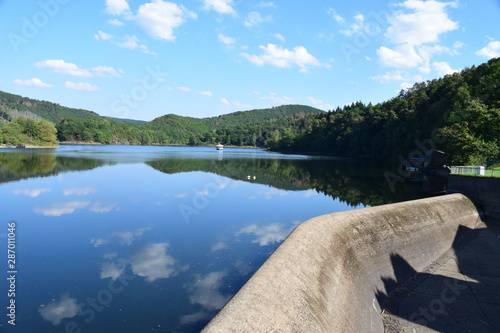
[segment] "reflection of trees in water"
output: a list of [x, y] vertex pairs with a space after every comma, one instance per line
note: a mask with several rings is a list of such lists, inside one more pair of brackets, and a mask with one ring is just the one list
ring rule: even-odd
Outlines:
[[0, 183], [18, 180], [25, 178], [56, 175], [62, 172], [92, 169], [105, 164], [98, 160], [85, 158], [63, 157], [57, 156], [53, 154], [25, 153], [0, 153], [0, 159], [1, 163], [0, 172]]
[[364, 205], [372, 206], [421, 198], [426, 195], [422, 193], [421, 188], [410, 183], [402, 184], [393, 193], [388, 185], [383, 175], [389, 166], [383, 165], [379, 161], [344, 159], [304, 159], [300, 160], [288, 159], [228, 159], [220, 161], [208, 160], [171, 160], [159, 160], [146, 163], [161, 172], [173, 174], [178, 172], [201, 171], [210, 172], [234, 179], [246, 181], [248, 176], [252, 176], [249, 181], [286, 190], [302, 190], [313, 189], [353, 206]]
[[[339, 159], [269, 159], [231, 158], [222, 160], [190, 159], [165, 159], [146, 162], [150, 166], [161, 172], [171, 174], [183, 172], [200, 171], [214, 173], [228, 178], [262, 184], [284, 190], [299, 191], [312, 189], [353, 206], [366, 205], [372, 206], [415, 199], [424, 197], [420, 187], [413, 185], [409, 182], [398, 184], [396, 191], [392, 192], [384, 177], [384, 172], [391, 169], [379, 161], [367, 160]], [[0, 160], [2, 164], [0, 171], [0, 183], [31, 177], [50, 176], [63, 172], [83, 170], [88, 170], [111, 163], [103, 160], [75, 157], [63, 157], [52, 154], [32, 153], [0, 153]]]
[[26, 153], [17, 153], [13, 154], [7, 153], [0, 154], [0, 159], [2, 163], [2, 168], [4, 168], [18, 176], [29, 176], [35, 174], [43, 174], [51, 172], [55, 167], [57, 163], [55, 155], [45, 155]]

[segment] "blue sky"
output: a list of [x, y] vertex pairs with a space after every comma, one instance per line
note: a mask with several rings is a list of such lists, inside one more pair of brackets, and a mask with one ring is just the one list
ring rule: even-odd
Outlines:
[[289, 104], [304, 104], [328, 110], [356, 101], [378, 103], [394, 97], [400, 89], [408, 87], [419, 81], [431, 80], [500, 55], [500, 0], [421, 1], [417, 0], [396, 1], [366, 0], [334, 1], [330, 0], [298, 1], [185, 0], [172, 2], [160, 0], [22, 0], [0, 0], [1, 59], [0, 64], [0, 90], [36, 99], [52, 101], [66, 106], [91, 110], [106, 116], [148, 120], [170, 113], [201, 118], [239, 111]]

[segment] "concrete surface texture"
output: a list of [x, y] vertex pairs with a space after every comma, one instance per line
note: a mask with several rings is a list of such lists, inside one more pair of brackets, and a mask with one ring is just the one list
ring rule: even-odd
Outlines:
[[[411, 280], [417, 273], [427, 271], [431, 263], [437, 262], [445, 255], [451, 256], [450, 249], [466, 240], [470, 233], [461, 231], [474, 229], [481, 221], [478, 213], [472, 202], [460, 193], [445, 196], [324, 215], [307, 221], [298, 226], [273, 254], [209, 324], [202, 332], [384, 332], [384, 326], [404, 329], [399, 313], [392, 317], [388, 315], [392, 308], [391, 304], [398, 309], [397, 301], [390, 303], [392, 293], [405, 281]], [[420, 319], [414, 316], [408, 322]], [[408, 326], [412, 333], [414, 328]]]
[[448, 186], [447, 193], [460, 193], [465, 195], [475, 203], [486, 215], [500, 219], [500, 178], [488, 177], [481, 177], [457, 175], [448, 175]]
[[386, 332], [462, 332], [487, 333], [500, 332], [500, 264], [500, 220], [487, 217], [472, 230], [462, 227], [458, 234], [465, 234], [465, 240], [454, 242], [453, 250], [448, 252], [435, 262], [426, 270], [419, 273], [415, 272], [413, 278], [407, 281], [400, 281], [400, 286], [394, 291], [382, 302]]

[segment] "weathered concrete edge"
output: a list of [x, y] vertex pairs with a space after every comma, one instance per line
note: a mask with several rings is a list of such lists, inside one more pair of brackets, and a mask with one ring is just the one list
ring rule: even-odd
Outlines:
[[382, 278], [394, 278], [394, 270], [391, 255], [397, 254], [419, 272], [450, 249], [460, 225], [472, 228], [478, 223], [479, 215], [473, 203], [460, 193], [444, 196], [318, 216], [299, 225], [242, 288], [207, 326], [202, 332], [383, 332], [383, 324], [375, 294], [378, 291], [385, 291]]
[[488, 177], [482, 177], [458, 175], [448, 175], [448, 186], [447, 193], [460, 193], [465, 195], [469, 198], [488, 216], [498, 219], [500, 218], [500, 178]]

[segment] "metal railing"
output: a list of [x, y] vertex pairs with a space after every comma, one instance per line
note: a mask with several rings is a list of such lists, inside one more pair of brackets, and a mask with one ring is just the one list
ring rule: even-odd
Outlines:
[[484, 176], [486, 167], [484, 166], [451, 166], [451, 174], [467, 174], [480, 175]]

